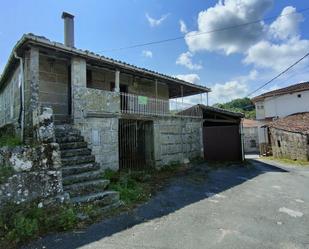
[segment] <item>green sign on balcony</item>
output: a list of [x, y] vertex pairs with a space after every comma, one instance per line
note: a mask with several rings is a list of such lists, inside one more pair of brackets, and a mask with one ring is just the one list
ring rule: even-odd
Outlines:
[[138, 96], [138, 104], [141, 105], [147, 105], [148, 101], [148, 97], [144, 96]]

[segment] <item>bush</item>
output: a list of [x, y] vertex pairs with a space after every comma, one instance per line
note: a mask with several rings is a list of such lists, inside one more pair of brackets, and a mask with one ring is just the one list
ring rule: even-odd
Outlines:
[[7, 233], [6, 238], [6, 239], [10, 241], [14, 241], [16, 243], [20, 243], [18, 242], [29, 240], [27, 239], [33, 238], [37, 235], [39, 231], [38, 220], [35, 218], [29, 218], [25, 217], [23, 213], [19, 213], [15, 216], [14, 221], [14, 227]]
[[65, 209], [62, 209], [62, 212], [60, 212], [58, 224], [58, 228], [65, 231], [69, 230], [74, 228], [74, 227], [77, 223], [77, 217], [75, 212], [73, 208], [69, 208]]
[[0, 248], [10, 248], [20, 243], [28, 241], [31, 239], [35, 238], [41, 234], [54, 231], [65, 231], [73, 229], [76, 225], [78, 221], [74, 207], [69, 205], [56, 206], [54, 207], [38, 208], [37, 203], [35, 202], [29, 204], [17, 205], [12, 203], [5, 206], [0, 212]]

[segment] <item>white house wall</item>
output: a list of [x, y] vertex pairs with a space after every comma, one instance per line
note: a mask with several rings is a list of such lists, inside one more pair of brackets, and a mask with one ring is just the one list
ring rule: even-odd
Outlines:
[[[264, 101], [265, 118], [266, 117], [284, 117], [290, 115], [294, 113], [304, 112], [308, 112], [309, 110], [309, 91], [304, 91], [300, 92], [278, 96], [266, 98]], [[298, 95], [302, 95], [299, 98]]]

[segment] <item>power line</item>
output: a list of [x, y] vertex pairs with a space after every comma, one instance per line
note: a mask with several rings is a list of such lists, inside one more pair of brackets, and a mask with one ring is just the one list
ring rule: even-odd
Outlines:
[[226, 31], [226, 30], [238, 28], [258, 23], [262, 21], [266, 21], [274, 19], [285, 16], [301, 13], [305, 12], [309, 10], [309, 7], [300, 10], [297, 12], [292, 12], [275, 16], [267, 17], [269, 18], [260, 19], [250, 22], [232, 26], [224, 27], [212, 30], [201, 32], [196, 33], [191, 35], [189, 34], [167, 39], [160, 40], [143, 43], [117, 48], [110, 49], [99, 51], [98, 50], [99, 53], [119, 51], [121, 50], [130, 49], [152, 45], [157, 44], [169, 42], [186, 38], [187, 37], [193, 37], [201, 35], [209, 34], [217, 32]]
[[303, 60], [308, 56], [309, 56], [309, 52], [306, 54], [291, 65], [287, 68], [274, 77], [270, 80], [265, 83], [261, 86], [257, 88], [257, 89], [253, 91], [249, 94], [246, 96], [248, 97], [258, 91], [263, 88], [267, 85], [274, 81], [274, 80], [278, 78], [282, 75], [288, 71], [296, 65]]

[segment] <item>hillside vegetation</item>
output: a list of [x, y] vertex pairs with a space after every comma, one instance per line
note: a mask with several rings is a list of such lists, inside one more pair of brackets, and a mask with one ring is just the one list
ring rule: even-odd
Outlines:
[[256, 116], [255, 107], [251, 100], [248, 98], [239, 98], [223, 104], [219, 104], [219, 103], [212, 105], [215, 107], [216, 107], [232, 111], [244, 113], [246, 118], [251, 119], [255, 119]]

